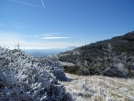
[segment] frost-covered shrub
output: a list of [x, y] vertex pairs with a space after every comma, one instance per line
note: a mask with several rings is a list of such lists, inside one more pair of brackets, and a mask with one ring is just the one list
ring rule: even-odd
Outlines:
[[78, 72], [79, 75], [90, 75], [90, 70], [89, 69], [82, 66], [81, 66]]
[[104, 51], [105, 55], [104, 59], [105, 61], [105, 70], [103, 74], [107, 76], [114, 77], [118, 77], [125, 78], [128, 76], [126, 75], [127, 69], [126, 70], [125, 66], [122, 62], [115, 54], [112, 49], [114, 47], [110, 46], [112, 45], [108, 43], [108, 46], [105, 50], [104, 48], [105, 53]]
[[123, 78], [127, 78], [127, 76], [123, 71], [119, 70], [119, 68], [115, 66], [112, 66], [108, 68], [107, 69], [104, 73], [104, 75], [112, 77], [118, 77]]
[[[51, 69], [48, 69], [48, 67], [42, 67], [42, 65], [43, 64], [39, 63], [33, 58], [27, 55], [22, 51], [18, 49], [14, 50], [10, 50], [6, 48], [1, 48], [0, 46], [0, 101], [67, 101], [65, 100], [69, 99], [68, 94], [65, 93], [65, 89], [64, 87], [55, 76], [51, 73]], [[49, 68], [53, 68], [50, 64]]]
[[61, 81], [66, 81], [67, 79], [67, 78], [64, 72], [63, 65], [62, 67], [59, 61], [56, 56], [46, 56], [48, 57], [38, 58], [35, 60], [38, 61], [38, 66], [40, 66], [45, 69], [47, 70], [55, 76], [56, 78], [57, 79]]
[[105, 65], [105, 68], [112, 66], [114, 66], [119, 63], [121, 62], [119, 58], [118, 60], [118, 58], [114, 51], [113, 52], [113, 48], [111, 44], [109, 42], [107, 48], [103, 49], [104, 51], [104, 57], [105, 63], [104, 61]]
[[[85, 56], [82, 61], [79, 56], [76, 61], [76, 65], [78, 65], [81, 67], [79, 68], [78, 69], [78, 73], [76, 74], [85, 75], [103, 75], [113, 77], [117, 77], [126, 78], [131, 77], [129, 78], [134, 78], [134, 56], [131, 54], [126, 53], [122, 53], [117, 55], [113, 50], [113, 48], [111, 44], [109, 42], [106, 48], [103, 47], [103, 56], [98, 56], [97, 58], [95, 57], [92, 59], [89, 58], [89, 56]], [[80, 62], [83, 61], [85, 62]]]

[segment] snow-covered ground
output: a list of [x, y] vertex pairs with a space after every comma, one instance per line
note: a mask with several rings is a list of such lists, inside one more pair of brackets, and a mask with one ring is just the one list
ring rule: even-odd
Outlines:
[[129, 79], [113, 78], [101, 76], [79, 76], [71, 74], [66, 73], [66, 75], [69, 79], [68, 82], [62, 82], [62, 83], [65, 87], [67, 92], [68, 92], [72, 95], [73, 101], [134, 101], [134, 79]]

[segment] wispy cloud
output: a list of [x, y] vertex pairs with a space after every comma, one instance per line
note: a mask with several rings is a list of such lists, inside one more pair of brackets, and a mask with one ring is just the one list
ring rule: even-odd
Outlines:
[[45, 4], [44, 4], [43, 0], [41, 0], [41, 2], [44, 8], [45, 8]]
[[[38, 39], [40, 36], [39, 37], [35, 35], [35, 38], [34, 35], [26, 35], [26, 36], [21, 33], [9, 31], [0, 31], [0, 46], [4, 47], [5, 46], [10, 48], [11, 49], [15, 48], [18, 43], [20, 44], [20, 48], [23, 49], [43, 49], [58, 48], [64, 48], [72, 46], [76, 46], [76, 47], [84, 45], [86, 43], [80, 42], [64, 41], [65, 40], [59, 41], [61, 40], [56, 41], [51, 40], [47, 41], [49, 40], [40, 40]], [[44, 37], [46, 39], [59, 39], [72, 38], [70, 37], [62, 37], [46, 36], [47, 37], [41, 36]]]
[[60, 32], [54, 32], [52, 33], [36, 34], [32, 36], [39, 39], [51, 39], [49, 40], [53, 39], [51, 40], [56, 39], [68, 39], [73, 37], [63, 36], [64, 34]]
[[67, 37], [55, 36], [46, 36], [40, 39], [65, 39], [70, 38], [72, 37]]
[[[31, 4], [24, 2], [23, 2], [16, 0], [11, 0], [11, 1], [19, 3], [25, 5], [33, 7], [42, 8], [41, 6]], [[43, 2], [42, 1], [43, 6], [45, 6]]]

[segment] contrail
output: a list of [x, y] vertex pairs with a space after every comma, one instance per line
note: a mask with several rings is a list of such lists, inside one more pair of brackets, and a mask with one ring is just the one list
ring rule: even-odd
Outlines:
[[34, 5], [23, 2], [15, 0], [11, 0], [11, 1], [19, 3], [25, 5], [34, 7], [41, 8], [43, 7], [35, 5]]
[[42, 0], [41, 1], [44, 8], [45, 8], [45, 6]]

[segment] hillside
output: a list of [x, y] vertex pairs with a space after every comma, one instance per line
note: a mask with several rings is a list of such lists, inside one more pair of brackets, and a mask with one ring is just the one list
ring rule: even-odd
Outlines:
[[[101, 70], [103, 71], [107, 69], [109, 67], [114, 66], [118, 67], [117, 66], [119, 62], [129, 70], [131, 71], [134, 65], [133, 63], [134, 59], [134, 31], [131, 32], [129, 32], [124, 35], [120, 36], [113, 37], [113, 38], [101, 41], [99, 41], [95, 43], [93, 43], [80, 47], [73, 50], [61, 53], [57, 56], [59, 56], [59, 60], [65, 62], [70, 62], [75, 64], [80, 67], [78, 69], [80, 70], [74, 70], [73, 68], [74, 73], [79, 74], [78, 73], [78, 72], [76, 73], [76, 71], [80, 71], [81, 73], [83, 70], [83, 68], [87, 70], [84, 71], [90, 71], [86, 73], [85, 72], [80, 74], [105, 74], [101, 72]], [[118, 63], [114, 64], [113, 63], [116, 58], [116, 62], [118, 62]], [[98, 73], [96, 69], [96, 68], [99, 68]], [[66, 67], [65, 67], [65, 68], [69, 69]], [[81, 70], [82, 67], [82, 71]]]
[[[76, 57], [78, 56], [83, 59], [86, 59], [84, 58], [88, 59], [92, 58], [101, 57], [103, 56], [103, 48], [106, 48], [108, 43], [109, 43], [113, 46], [113, 50], [116, 54], [120, 54], [124, 52], [130, 53], [134, 55], [134, 31], [132, 32], [130, 32], [122, 36], [117, 36], [110, 39], [105, 40], [96, 42], [97, 43], [92, 43], [75, 49], [74, 50], [60, 53], [59, 56], [60, 58], [59, 59], [63, 61], [74, 62], [76, 61], [74, 59], [78, 58]], [[66, 57], [73, 58], [75, 58], [71, 60], [72, 59], [69, 59], [67, 60]]]

